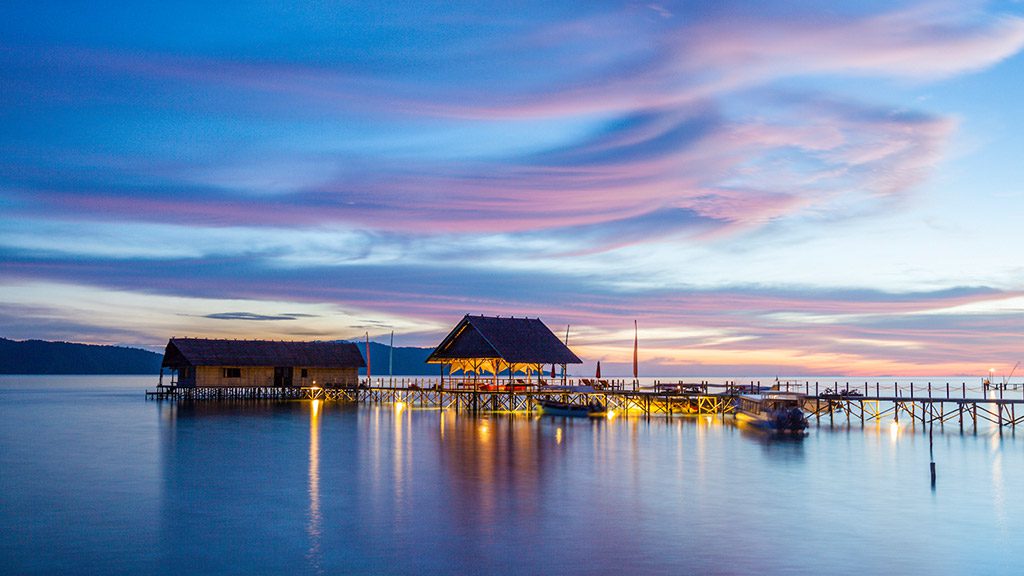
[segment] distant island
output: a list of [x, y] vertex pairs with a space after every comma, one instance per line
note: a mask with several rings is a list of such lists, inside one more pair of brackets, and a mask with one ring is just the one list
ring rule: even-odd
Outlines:
[[162, 355], [142, 349], [116, 346], [84, 344], [35, 340], [16, 341], [0, 337], [0, 374], [52, 375], [73, 374], [159, 374]]
[[[99, 374], [159, 374], [162, 354], [138, 348], [35, 340], [17, 341], [0, 337], [0, 374], [44, 375]], [[423, 363], [433, 348], [405, 347], [395, 347], [392, 362], [394, 376], [434, 375], [436, 367]], [[371, 374], [375, 376], [388, 376], [389, 370], [390, 346], [370, 341]], [[365, 342], [357, 342], [361, 352], [366, 356]], [[365, 374], [365, 368], [359, 372]]]
[[[438, 375], [440, 368], [436, 365], [429, 365], [424, 362], [434, 348], [406, 347], [394, 347], [392, 374], [398, 376], [415, 376]], [[371, 375], [375, 378], [389, 375], [389, 368], [390, 346], [376, 342], [370, 341], [370, 365]], [[366, 359], [366, 345], [365, 341], [356, 343]], [[365, 376], [366, 369], [360, 369], [359, 373]]]

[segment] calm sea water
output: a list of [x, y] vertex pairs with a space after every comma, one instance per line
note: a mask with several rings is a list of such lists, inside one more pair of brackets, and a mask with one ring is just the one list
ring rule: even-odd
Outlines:
[[7, 574], [246, 574], [409, 573], [632, 574], [1020, 574], [1024, 564], [1024, 437], [989, 429], [961, 434], [956, 426], [934, 431], [937, 488], [929, 486], [929, 437], [919, 430], [881, 425], [812, 428], [803, 439], [775, 439], [715, 418], [621, 418], [593, 421], [521, 416], [474, 417], [439, 411], [302, 402], [188, 405], [144, 400], [142, 392], [153, 377], [0, 377], [0, 572]]

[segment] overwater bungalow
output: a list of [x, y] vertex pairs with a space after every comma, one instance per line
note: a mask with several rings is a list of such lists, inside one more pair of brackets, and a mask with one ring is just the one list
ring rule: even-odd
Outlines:
[[356, 344], [331, 342], [303, 342], [183, 338], [171, 338], [167, 345], [161, 366], [172, 371], [172, 382], [181, 387], [229, 387], [233, 388], [256, 387], [349, 387], [358, 385], [358, 370], [366, 364]]
[[467, 314], [435, 349], [427, 359], [427, 363], [440, 364], [443, 379], [446, 371], [450, 379], [453, 372], [460, 372], [463, 379], [478, 382], [490, 379], [493, 385], [497, 385], [499, 376], [504, 374], [510, 381], [522, 374], [529, 383], [540, 382], [546, 366], [560, 366], [564, 375], [567, 364], [582, 364], [581, 360], [538, 318], [492, 317]]

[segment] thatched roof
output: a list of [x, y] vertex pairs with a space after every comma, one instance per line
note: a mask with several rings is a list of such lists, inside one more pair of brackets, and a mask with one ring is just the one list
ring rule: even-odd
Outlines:
[[170, 338], [165, 351], [162, 366], [167, 367], [194, 366], [291, 366], [333, 368], [358, 368], [366, 366], [363, 357], [357, 346], [351, 343], [319, 342], [299, 342], [186, 338]]
[[491, 317], [466, 315], [427, 359], [427, 363], [442, 363], [453, 359], [498, 358], [510, 363], [549, 364], [578, 364], [583, 362], [539, 319]]

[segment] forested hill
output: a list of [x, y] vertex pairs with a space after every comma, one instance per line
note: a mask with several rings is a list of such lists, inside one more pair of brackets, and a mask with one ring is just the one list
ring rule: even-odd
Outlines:
[[159, 374], [162, 355], [157, 353], [135, 348], [34, 340], [18, 341], [0, 338], [0, 374]]
[[[410, 375], [422, 376], [427, 375], [438, 375], [440, 368], [436, 365], [429, 365], [424, 362], [433, 350], [432, 348], [409, 347], [395, 347], [392, 360], [393, 368], [392, 374], [405, 376]], [[370, 350], [371, 372], [374, 377], [383, 377], [389, 375], [389, 361], [391, 350], [388, 345], [370, 341]], [[365, 342], [357, 342], [357, 345], [366, 359], [366, 349]], [[360, 374], [365, 374], [365, 369], [361, 369]]]
[[[0, 337], [0, 374], [159, 374], [162, 354], [135, 348], [34, 340], [16, 341]], [[425, 375], [438, 373], [439, 367], [425, 364], [425, 360], [432, 350], [431, 348], [395, 347], [392, 360], [389, 346], [376, 342], [370, 342], [372, 371], [375, 376], [386, 376], [389, 372], [389, 358], [393, 366], [393, 375]], [[365, 357], [365, 342], [357, 342], [358, 347]], [[365, 368], [359, 371], [365, 375]]]

